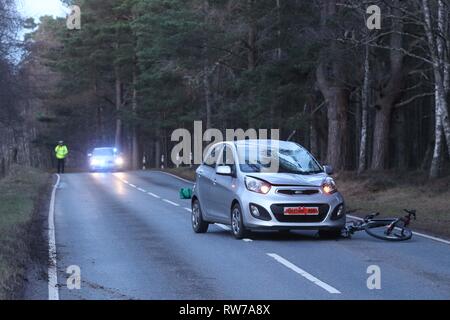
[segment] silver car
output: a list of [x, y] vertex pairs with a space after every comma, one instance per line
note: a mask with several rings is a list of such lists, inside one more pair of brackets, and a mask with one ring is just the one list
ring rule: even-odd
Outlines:
[[337, 237], [345, 225], [346, 219], [344, 199], [337, 189], [335, 183], [331, 177], [332, 168], [328, 166], [321, 166], [313, 156], [304, 148], [296, 143], [273, 140], [244, 140], [232, 142], [222, 142], [214, 145], [208, 150], [204, 163], [196, 170], [196, 182], [193, 189], [192, 206], [192, 227], [196, 233], [206, 233], [210, 223], [230, 224], [233, 235], [238, 239], [245, 238], [250, 230], [282, 230], [287, 231], [292, 229], [319, 230], [320, 236]]

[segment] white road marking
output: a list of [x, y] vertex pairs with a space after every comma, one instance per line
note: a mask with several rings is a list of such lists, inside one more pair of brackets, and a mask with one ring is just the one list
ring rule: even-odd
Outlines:
[[432, 240], [443, 243], [449, 245], [450, 245], [450, 241], [445, 240], [440, 238], [428, 235], [416, 232], [413, 232], [413, 234], [419, 236]]
[[295, 265], [282, 257], [274, 253], [267, 253], [267, 255], [271, 257], [283, 265], [310, 281], [332, 294], [340, 294], [341, 292], [335, 288], [329, 285], [310, 274], [304, 270]]
[[147, 194], [155, 198], [160, 199], [161, 197], [151, 192], [148, 192]]
[[254, 240], [250, 239], [245, 238], [245, 239], [242, 240], [245, 242], [251, 242]]
[[[435, 241], [440, 242], [445, 244], [450, 245], [450, 241], [440, 238], [417, 232], [414, 232], [413, 230], [413, 234], [421, 237], [429, 239]], [[360, 221], [361, 221], [365, 220], [363, 219], [362, 218], [350, 215], [347, 215], [347, 217]]]
[[182, 208], [185, 210], [189, 212], [192, 212], [192, 209], [190, 208], [184, 207], [186, 208]]
[[137, 190], [138, 190], [145, 193], [146, 191], [147, 193], [147, 191], [141, 188], [137, 188]]
[[176, 203], [166, 199], [163, 199], [163, 201], [170, 204], [179, 207], [177, 206], [181, 206], [180, 205]]
[[48, 300], [59, 300], [59, 294], [57, 272], [57, 255], [56, 246], [55, 227], [54, 218], [56, 190], [60, 182], [60, 176], [61, 175], [57, 174], [57, 181], [53, 188], [50, 201], [48, 221], [49, 260], [48, 275]]
[[186, 182], [191, 184], [195, 183], [194, 182], [180, 177], [170, 173], [162, 171], [155, 171], [158, 172], [162, 173], [168, 175], [169, 175], [184, 182]]
[[230, 227], [219, 223], [216, 223], [215, 225], [226, 231], [230, 231], [231, 229]]
[[128, 184], [130, 183], [126, 180], [120, 180], [126, 184]]
[[130, 183], [129, 186], [134, 187], [132, 188], [136, 188], [136, 185]]

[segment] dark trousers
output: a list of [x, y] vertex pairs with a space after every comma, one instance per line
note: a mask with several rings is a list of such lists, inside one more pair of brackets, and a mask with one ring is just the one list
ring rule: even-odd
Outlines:
[[57, 167], [58, 173], [60, 173], [64, 174], [65, 166], [65, 159], [57, 159]]

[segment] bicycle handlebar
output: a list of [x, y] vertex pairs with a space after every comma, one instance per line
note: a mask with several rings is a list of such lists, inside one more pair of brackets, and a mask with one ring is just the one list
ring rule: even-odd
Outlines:
[[416, 210], [412, 210], [404, 209], [405, 212], [408, 213], [409, 216], [413, 216], [415, 221], [416, 219]]
[[409, 217], [413, 216], [415, 221], [416, 219], [416, 210], [412, 210], [404, 209], [402, 210], [404, 211], [408, 214], [408, 218]]

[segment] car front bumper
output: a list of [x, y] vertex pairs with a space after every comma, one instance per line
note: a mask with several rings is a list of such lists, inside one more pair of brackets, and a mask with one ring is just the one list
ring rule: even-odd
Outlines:
[[[239, 200], [242, 208], [245, 226], [250, 229], [257, 229], [280, 230], [284, 229], [323, 230], [341, 229], [345, 227], [346, 219], [344, 199], [340, 193], [329, 195], [321, 193], [314, 195], [284, 195], [276, 193], [273, 189], [268, 195], [263, 195], [245, 190], [241, 190], [242, 197]], [[287, 217], [293, 219], [284, 219], [279, 212], [275, 214], [272, 205], [289, 206], [295, 207], [300, 206], [321, 206], [326, 208], [317, 218], [309, 219], [306, 217]], [[263, 208], [271, 216], [269, 221], [262, 220], [253, 216], [250, 211], [250, 204], [255, 204]], [[340, 204], [344, 206], [343, 213], [338, 217], [334, 216], [335, 211]], [[281, 220], [293, 220], [291, 221], [279, 221]], [[318, 220], [316, 221], [306, 221], [308, 220]]]
[[107, 164], [103, 165], [90, 165], [90, 170], [93, 171], [109, 171], [118, 170], [122, 170], [122, 166], [117, 165], [113, 164]]

